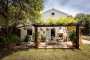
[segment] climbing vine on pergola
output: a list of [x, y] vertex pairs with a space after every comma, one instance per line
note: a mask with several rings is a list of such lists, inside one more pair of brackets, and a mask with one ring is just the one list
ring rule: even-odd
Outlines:
[[76, 48], [79, 48], [79, 25], [81, 25], [77, 23], [78, 20], [76, 18], [76, 20], [72, 17], [66, 17], [60, 16], [60, 18], [58, 19], [53, 18], [49, 17], [49, 19], [45, 20], [43, 17], [40, 21], [39, 19], [37, 23], [33, 23], [35, 24], [33, 25], [35, 28], [35, 46], [37, 49], [37, 39], [38, 41], [37, 28], [40, 27], [55, 27], [68, 26], [76, 26], [76, 33], [77, 39], [76, 44]]
[[53, 25], [55, 24], [42, 24], [44, 25], [39, 24], [35, 24], [33, 25], [35, 28], [35, 47], [38, 48], [37, 45], [38, 37], [37, 32], [37, 28], [40, 27], [55, 27], [68, 26], [76, 26], [76, 33], [77, 39], [76, 44], [76, 48], [79, 48], [79, 25], [81, 24], [73, 24], [75, 23], [66, 24], [60, 23], [62, 24]]
[[76, 19], [75, 21], [74, 17], [66, 17], [60, 16], [60, 18], [59, 19], [51, 18], [49, 15], [49, 19], [45, 20], [44, 18], [41, 18], [41, 20], [38, 20], [38, 23], [42, 25], [43, 24], [54, 24], [55, 25], [63, 23], [64, 26], [64, 24], [77, 23], [78, 20]]

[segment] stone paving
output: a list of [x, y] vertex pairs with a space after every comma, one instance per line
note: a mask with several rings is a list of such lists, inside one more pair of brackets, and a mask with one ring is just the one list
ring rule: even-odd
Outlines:
[[[45, 42], [40, 42], [40, 44], [38, 48], [75, 48], [73, 47], [72, 46], [72, 42], [66, 42], [54, 44], [50, 43], [52, 44], [48, 43], [50, 44], [46, 44]], [[15, 48], [35, 48], [35, 43], [33, 42], [22, 42], [21, 46], [15, 46]], [[82, 43], [85, 44], [90, 44], [90, 41], [86, 40], [83, 40], [82, 38]]]
[[[47, 44], [44, 42], [40, 42], [40, 44], [38, 48], [74, 48], [76, 47], [72, 47], [72, 43], [70, 42], [56, 43], [58, 44], [53, 43], [55, 44], [51, 43], [52, 44], [48, 43], [50, 44], [47, 43]], [[15, 46], [15, 48], [34, 48], [35, 46], [34, 42], [21, 42], [23, 43], [19, 46]]]

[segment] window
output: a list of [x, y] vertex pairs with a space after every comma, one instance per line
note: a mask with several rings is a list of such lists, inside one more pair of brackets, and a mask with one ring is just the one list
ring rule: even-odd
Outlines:
[[52, 11], [52, 15], [55, 15], [54, 11], [53, 13]]
[[27, 29], [27, 35], [32, 35], [32, 29]]

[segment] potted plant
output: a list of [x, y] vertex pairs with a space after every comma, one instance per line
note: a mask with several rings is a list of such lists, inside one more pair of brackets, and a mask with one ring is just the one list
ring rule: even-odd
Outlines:
[[77, 38], [76, 34], [76, 30], [70, 30], [69, 32], [69, 36], [68, 36], [70, 40], [71, 42], [72, 40], [72, 44], [75, 48], [76, 46], [76, 42]]
[[66, 42], [66, 39], [64, 39], [64, 42]]
[[40, 36], [40, 32], [37, 32], [38, 36]]
[[23, 29], [26, 30], [27, 29], [25, 25]]
[[46, 28], [46, 30], [49, 30], [49, 28]]
[[17, 46], [20, 46], [22, 42], [23, 41], [18, 40], [16, 43]]
[[41, 31], [44, 29], [40, 28]]
[[39, 37], [37, 44], [38, 48], [39, 47], [40, 41], [41, 39]]
[[44, 43], [46, 39], [46, 36], [41, 35], [41, 39]]
[[35, 33], [33, 33], [32, 38], [34, 42], [35, 40]]
[[[35, 33], [33, 33], [32, 38], [35, 42]], [[37, 32], [39, 37], [40, 33], [40, 32]]]
[[29, 42], [31, 39], [32, 38], [28, 35], [26, 35], [25, 38], [25, 42]]

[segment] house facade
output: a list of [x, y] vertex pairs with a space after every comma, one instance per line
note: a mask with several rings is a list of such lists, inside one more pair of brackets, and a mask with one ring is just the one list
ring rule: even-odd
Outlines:
[[[38, 32], [40, 32], [40, 34], [45, 35], [47, 40], [53, 36], [56, 37], [63, 37], [61, 38], [66, 39], [67, 35], [67, 27], [38, 27]], [[53, 8], [51, 9], [46, 11], [40, 14], [44, 15], [43, 16], [45, 20], [49, 19], [49, 15], [51, 18], [59, 19], [61, 15], [62, 17], [63, 15], [63, 18], [67, 17], [68, 14], [65, 13], [57, 10]], [[27, 29], [24, 29], [24, 27], [18, 29], [22, 30], [20, 32], [20, 37], [23, 42], [24, 40], [26, 35], [31, 35], [35, 32], [35, 28], [32, 26], [27, 26]]]

